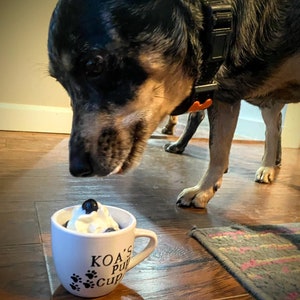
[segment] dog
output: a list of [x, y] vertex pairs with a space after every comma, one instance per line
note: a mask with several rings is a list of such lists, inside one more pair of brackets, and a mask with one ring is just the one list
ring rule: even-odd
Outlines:
[[[70, 143], [70, 173], [75, 176], [101, 176], [123, 173], [138, 165], [151, 134], [162, 120], [187, 101], [195, 91], [195, 86], [201, 78], [211, 76], [217, 87], [214, 93], [213, 104], [208, 110], [210, 129], [209, 145], [210, 151], [210, 161], [208, 169], [202, 179], [193, 187], [185, 189], [178, 195], [177, 206], [204, 208], [221, 185], [223, 174], [228, 168], [229, 153], [239, 113], [241, 98], [262, 108], [263, 117], [267, 125], [266, 150], [258, 177], [272, 179], [275, 166], [280, 162], [280, 122], [281, 110], [284, 104], [300, 102], [300, 1], [296, 0], [231, 0], [218, 1], [190, 0], [59, 0], [50, 22], [48, 39], [49, 73], [68, 91], [73, 111], [73, 119]], [[215, 72], [207, 71], [208, 58], [212, 50], [212, 34], [214, 26], [214, 16], [212, 7], [224, 3], [230, 7], [232, 22], [231, 33], [228, 38], [225, 58]]]

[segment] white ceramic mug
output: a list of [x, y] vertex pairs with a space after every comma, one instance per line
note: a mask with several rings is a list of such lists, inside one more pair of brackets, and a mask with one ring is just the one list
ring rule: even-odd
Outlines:
[[[151, 254], [157, 245], [157, 236], [153, 231], [136, 228], [136, 219], [132, 214], [125, 210], [116, 207], [106, 206], [112, 216], [122, 229], [112, 232], [92, 234], [90, 233], [78, 233], [65, 228], [64, 224], [70, 220], [74, 206], [62, 209], [54, 213], [51, 218], [52, 252], [54, 263], [58, 277], [64, 288], [74, 295], [84, 297], [97, 297], [105, 295], [114, 290], [121, 281], [127, 271], [135, 266]], [[144, 237], [149, 238], [148, 245], [140, 252], [133, 257], [134, 240], [139, 237]]]

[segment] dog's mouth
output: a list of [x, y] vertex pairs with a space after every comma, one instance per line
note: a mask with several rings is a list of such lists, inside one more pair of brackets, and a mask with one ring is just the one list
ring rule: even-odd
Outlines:
[[[141, 156], [143, 151], [142, 149], [146, 143], [147, 142], [143, 142], [144, 140], [142, 136], [142, 130], [138, 124], [136, 128], [132, 141], [131, 148], [128, 155], [125, 159], [125, 160], [121, 161], [119, 165], [112, 170], [108, 175], [120, 174], [124, 173], [128, 170], [132, 169], [134, 166], [138, 164], [140, 156]], [[140, 147], [140, 151], [136, 150]]]
[[[112, 175], [125, 173], [126, 171], [132, 168], [133, 168], [134, 165], [138, 163], [137, 158], [136, 148], [135, 144], [133, 144], [131, 149], [127, 158], [118, 165], [108, 175]], [[137, 141], [135, 142], [139, 144], [139, 142]]]
[[123, 168], [124, 163], [120, 163], [120, 165], [119, 165], [110, 173], [108, 175], [122, 174], [124, 169]]
[[78, 177], [99, 176], [104, 176], [116, 174], [122, 174], [138, 165], [147, 143], [148, 138], [143, 121], [138, 121], [127, 130], [118, 130], [113, 127], [102, 129], [96, 140], [94, 137], [82, 137], [73, 134], [70, 141], [70, 173], [74, 176]]

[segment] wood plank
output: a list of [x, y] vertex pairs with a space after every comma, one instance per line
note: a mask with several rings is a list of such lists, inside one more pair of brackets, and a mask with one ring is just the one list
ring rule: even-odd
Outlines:
[[48, 300], [49, 298], [50, 292], [46, 269], [41, 245], [37, 244], [30, 244], [24, 245], [18, 244], [20, 245], [4, 246], [0, 246], [0, 299], [11, 300]]

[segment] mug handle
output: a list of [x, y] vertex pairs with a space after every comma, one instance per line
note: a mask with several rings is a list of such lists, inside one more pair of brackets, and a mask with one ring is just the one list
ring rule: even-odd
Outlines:
[[146, 258], [153, 252], [157, 245], [157, 235], [152, 231], [144, 229], [136, 228], [135, 231], [135, 239], [141, 237], [146, 237], [150, 239], [148, 243], [144, 249], [140, 252], [131, 258], [128, 266], [127, 271], [128, 271], [134, 267]]

